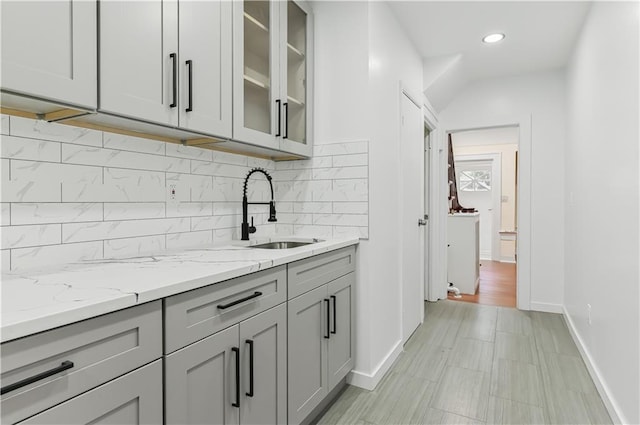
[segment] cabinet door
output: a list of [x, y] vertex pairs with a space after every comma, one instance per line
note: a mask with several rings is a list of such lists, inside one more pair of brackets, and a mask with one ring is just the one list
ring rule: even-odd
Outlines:
[[287, 424], [287, 323], [286, 304], [282, 304], [240, 323], [240, 344], [242, 348], [242, 399], [240, 409], [240, 423], [244, 425], [255, 424]]
[[1, 11], [2, 63], [1, 67], [2, 89], [93, 109], [96, 107], [97, 89], [97, 50], [96, 1], [69, 0], [71, 1], [2, 1], [0, 5]]
[[165, 424], [239, 424], [239, 409], [231, 404], [237, 402], [237, 380], [236, 382], [238, 351], [232, 350], [238, 346], [239, 327], [236, 325], [177, 351], [165, 358]]
[[279, 1], [246, 0], [234, 2], [233, 15], [234, 23], [233, 46], [234, 56], [233, 96], [234, 100], [233, 121], [233, 137], [237, 140], [274, 149], [280, 148], [278, 140], [282, 132], [281, 114], [283, 101], [280, 97], [279, 82]]
[[328, 286], [329, 298], [331, 303], [330, 332], [330, 338], [328, 342], [328, 390], [331, 391], [348, 373], [353, 368], [354, 362], [354, 342], [353, 338], [354, 332], [353, 310], [355, 279], [355, 273], [350, 273], [329, 283]]
[[161, 124], [178, 126], [178, 74], [180, 69], [178, 53], [177, 14], [177, 0], [127, 1], [106, 0], [100, 2], [100, 52], [99, 110]]
[[280, 2], [281, 14], [280, 74], [281, 78], [281, 96], [283, 100], [283, 130], [280, 145], [281, 150], [305, 156], [312, 156], [312, 112], [311, 107], [313, 100], [311, 96], [313, 84], [312, 78], [313, 60], [312, 52], [313, 40], [313, 22], [311, 12], [306, 3], [289, 0]]
[[324, 285], [289, 301], [288, 306], [288, 357], [289, 361], [288, 404], [288, 420], [290, 424], [299, 424], [323, 399], [328, 394], [327, 387], [326, 369], [327, 359], [327, 345], [326, 340], [329, 336], [328, 309], [327, 286]]
[[162, 409], [162, 359], [156, 361], [45, 411], [20, 423], [22, 424], [118, 424], [123, 425], [146, 424], [163, 424]]
[[179, 5], [179, 46], [181, 74], [180, 99], [180, 117], [179, 126], [182, 128], [230, 138], [232, 134], [232, 2], [223, 0], [211, 1], [194, 0], [184, 1], [180, 0]]

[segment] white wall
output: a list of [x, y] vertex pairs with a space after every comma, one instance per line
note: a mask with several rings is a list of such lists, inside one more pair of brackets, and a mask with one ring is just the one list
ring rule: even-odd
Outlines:
[[[639, 248], [639, 137], [638, 124], [639, 110], [638, 25], [640, 14], [638, 3], [596, 2], [593, 6], [585, 24], [567, 73], [568, 138], [566, 148], [565, 172], [567, 199], [565, 203], [565, 312], [582, 344], [587, 357], [609, 397], [609, 407], [614, 407], [622, 423], [640, 423], [640, 401]], [[592, 325], [587, 320], [587, 302], [592, 306]]]
[[401, 275], [400, 262], [401, 240], [398, 190], [400, 173], [399, 152], [399, 117], [400, 83], [417, 99], [421, 99], [422, 85], [422, 61], [385, 2], [315, 2], [314, 7], [316, 34], [316, 86], [315, 121], [323, 124], [316, 127], [316, 141], [360, 138], [369, 139], [369, 241], [362, 241], [359, 248], [356, 325], [356, 364], [352, 383], [372, 388], [382, 376], [401, 348]]
[[[527, 117], [531, 118], [531, 208], [531, 262], [530, 283], [531, 308], [560, 312], [563, 298], [564, 250], [564, 186], [565, 88], [564, 75], [560, 70], [507, 78], [503, 77], [479, 81], [469, 84], [440, 114], [440, 125], [443, 130], [473, 129], [517, 123]], [[520, 163], [521, 171], [528, 164]], [[520, 138], [521, 150], [525, 141]]]

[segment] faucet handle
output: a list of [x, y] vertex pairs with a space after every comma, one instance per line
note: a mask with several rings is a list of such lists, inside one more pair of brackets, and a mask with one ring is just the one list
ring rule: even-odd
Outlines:
[[251, 220], [251, 225], [249, 227], [249, 233], [255, 233], [257, 229], [256, 228], [254, 225], [254, 218], [252, 215]]

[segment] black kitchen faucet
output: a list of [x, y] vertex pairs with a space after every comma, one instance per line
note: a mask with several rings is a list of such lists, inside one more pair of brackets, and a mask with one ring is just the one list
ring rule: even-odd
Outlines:
[[[269, 205], [269, 217], [268, 222], [277, 222], [272, 181], [272, 177], [262, 168], [254, 168], [249, 172], [244, 181], [242, 206], [243, 210], [243, 221], [241, 227], [242, 236], [240, 240], [249, 240], [249, 234], [257, 232], [253, 223], [253, 216], [251, 220], [251, 226], [248, 222], [248, 205]], [[264, 174], [269, 183], [271, 191], [271, 202], [248, 202], [247, 197], [247, 186], [250, 176], [257, 172]]]

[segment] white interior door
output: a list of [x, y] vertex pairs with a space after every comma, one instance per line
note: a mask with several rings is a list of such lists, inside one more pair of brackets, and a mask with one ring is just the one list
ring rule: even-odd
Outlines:
[[489, 260], [493, 259], [493, 234], [500, 229], [493, 229], [494, 217], [494, 199], [496, 188], [494, 184], [494, 180], [497, 176], [493, 176], [493, 160], [468, 161], [464, 160], [455, 162], [459, 202], [462, 206], [470, 208], [476, 208], [480, 214], [480, 239], [479, 243], [480, 251], [480, 259], [485, 260]]
[[401, 134], [400, 141], [402, 201], [401, 206], [402, 232], [402, 283], [403, 341], [405, 343], [422, 321], [424, 312], [423, 306], [424, 294], [423, 276], [424, 270], [424, 263], [422, 254], [424, 250], [424, 226], [418, 226], [418, 220], [423, 218], [424, 198], [424, 137], [423, 132], [424, 127], [421, 108], [406, 95], [401, 94]]

